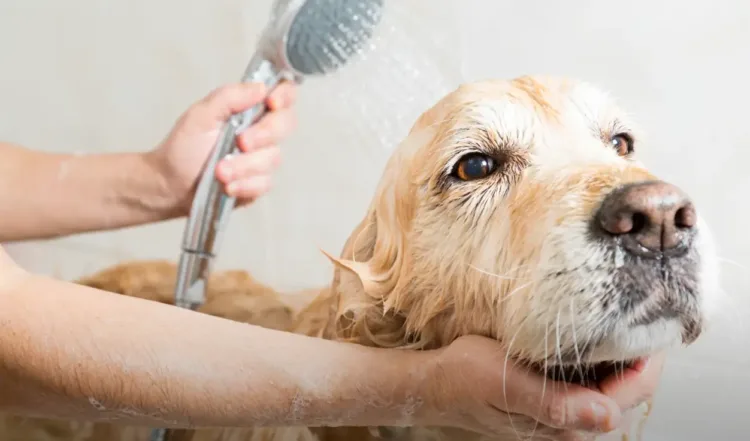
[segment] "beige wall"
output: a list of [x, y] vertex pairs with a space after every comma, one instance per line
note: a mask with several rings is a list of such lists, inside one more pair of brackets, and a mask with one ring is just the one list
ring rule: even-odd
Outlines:
[[[284, 145], [285, 157], [273, 195], [234, 216], [219, 265], [251, 269], [260, 278], [286, 290], [326, 283], [330, 268], [317, 247], [337, 252], [366, 206], [390, 147], [408, 128], [418, 112], [462, 79], [512, 76], [525, 73], [548, 73], [585, 78], [613, 91], [649, 131], [651, 148], [644, 157], [654, 170], [684, 187], [694, 196], [716, 233], [724, 259], [724, 287], [732, 296], [733, 306], [724, 321], [696, 346], [677, 355], [668, 367], [650, 428], [654, 440], [747, 440], [739, 430], [745, 423], [744, 403], [750, 384], [748, 273], [750, 237], [746, 231], [750, 185], [746, 164], [750, 161], [748, 111], [750, 67], [750, 6], [739, 0], [594, 1], [392, 0], [381, 50], [330, 79], [310, 80], [301, 91], [299, 132]], [[270, 5], [269, 1], [216, 0], [212, 1], [143, 0], [99, 1], [8, 0], [0, 3], [0, 138], [51, 151], [87, 152], [149, 149], [157, 143], [186, 106], [220, 83], [236, 79], [245, 66]], [[49, 242], [13, 245], [9, 248], [21, 263], [34, 270], [70, 279], [128, 258], [177, 258], [183, 223], [177, 221], [113, 233], [86, 235]]]

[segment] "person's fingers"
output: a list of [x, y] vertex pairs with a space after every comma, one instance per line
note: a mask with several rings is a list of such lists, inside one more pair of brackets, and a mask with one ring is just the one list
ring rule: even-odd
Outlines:
[[291, 107], [296, 99], [296, 83], [285, 81], [276, 86], [267, 99], [266, 103], [270, 111], [276, 111], [282, 109]]
[[557, 441], [595, 441], [601, 434], [594, 433], [590, 432], [576, 431], [567, 431], [562, 433], [556, 437]]
[[245, 179], [234, 181], [228, 184], [225, 188], [225, 192], [229, 195], [243, 201], [254, 200], [267, 193], [271, 187], [271, 175], [256, 175]]
[[593, 441], [602, 434], [597, 432], [552, 427], [536, 420], [529, 416], [516, 413], [498, 412], [496, 408], [489, 413], [483, 411], [473, 412], [474, 423], [464, 427], [493, 439], [553, 439], [557, 441]]
[[519, 398], [509, 411], [529, 415], [548, 426], [570, 430], [578, 430], [608, 432], [617, 427], [621, 418], [620, 409], [612, 399], [593, 390], [577, 385], [554, 381], [547, 379], [542, 376], [517, 367], [511, 367], [510, 362], [505, 373], [507, 387], [514, 389], [508, 395], [512, 394]]
[[236, 83], [223, 86], [215, 90], [208, 95], [195, 106], [195, 111], [205, 117], [207, 117], [214, 121], [225, 121], [236, 113], [242, 112], [261, 102], [266, 98], [267, 90], [264, 84], [256, 82], [250, 83]]
[[237, 141], [238, 146], [242, 151], [247, 152], [273, 144], [277, 144], [291, 133], [296, 126], [296, 117], [292, 109], [287, 108], [275, 111], [266, 114], [255, 124], [238, 136]]
[[612, 375], [601, 382], [599, 386], [602, 393], [611, 398], [623, 409], [631, 409], [639, 405], [653, 396], [659, 383], [663, 369], [665, 360], [665, 354], [660, 354], [647, 360], [642, 361], [631, 367]]
[[266, 175], [271, 173], [278, 165], [280, 161], [280, 148], [275, 147], [267, 147], [248, 153], [237, 155], [233, 155], [223, 160], [217, 165], [216, 172], [217, 179], [227, 186], [235, 181], [242, 181], [257, 175]]

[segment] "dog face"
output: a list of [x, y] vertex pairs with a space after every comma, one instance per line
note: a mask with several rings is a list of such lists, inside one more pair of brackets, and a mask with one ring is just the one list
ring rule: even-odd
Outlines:
[[[589, 85], [559, 79], [526, 77], [510, 81], [487, 81], [462, 86], [423, 114], [389, 161], [366, 219], [351, 237], [338, 264], [340, 283], [355, 295], [342, 299], [341, 312], [381, 345], [441, 346], [464, 334], [481, 334], [505, 341], [513, 358], [546, 366], [590, 365], [607, 361], [631, 361], [676, 344], [694, 342], [715, 307], [719, 290], [717, 262], [710, 234], [687, 195], [653, 175], [636, 159], [642, 138], [629, 118], [606, 94]], [[385, 319], [395, 324], [386, 330]]]

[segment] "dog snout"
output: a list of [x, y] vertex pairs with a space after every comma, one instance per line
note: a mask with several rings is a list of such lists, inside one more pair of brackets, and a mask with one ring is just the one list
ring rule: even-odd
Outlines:
[[617, 238], [624, 249], [641, 257], [655, 258], [661, 256], [676, 257], [686, 252], [689, 239], [695, 228], [697, 219], [696, 211], [692, 202], [685, 193], [675, 186], [662, 181], [651, 181], [620, 186], [606, 196], [596, 216], [595, 223], [605, 234]]

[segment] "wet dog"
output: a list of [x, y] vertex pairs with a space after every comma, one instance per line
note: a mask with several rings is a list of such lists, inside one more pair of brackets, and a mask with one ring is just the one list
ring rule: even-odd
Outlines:
[[[387, 163], [368, 212], [349, 238], [339, 258], [330, 258], [336, 264], [332, 284], [295, 317], [288, 329], [309, 335], [381, 347], [423, 349], [443, 347], [462, 335], [477, 334], [503, 341], [508, 349], [508, 358], [562, 381], [595, 385], [601, 376], [666, 349], [695, 342], [716, 310], [719, 297], [718, 266], [710, 232], [687, 194], [651, 173], [637, 158], [643, 142], [635, 125], [608, 95], [591, 85], [557, 78], [525, 77], [509, 81], [494, 80], [467, 84], [450, 93], [422, 115]], [[437, 428], [415, 427], [393, 430], [370, 430], [363, 428], [267, 428], [235, 430], [198, 430], [191, 433], [192, 440], [301, 440], [338, 441], [378, 439], [474, 441], [488, 439], [469, 432]], [[495, 440], [558, 439], [560, 432], [519, 416], [506, 435]], [[232, 303], [218, 315], [257, 324], [257, 317], [234, 312]], [[146, 286], [124, 294], [156, 298]], [[67, 436], [47, 439], [98, 439]], [[98, 286], [111, 291], [112, 281]], [[107, 440], [130, 439], [112, 434]]]

